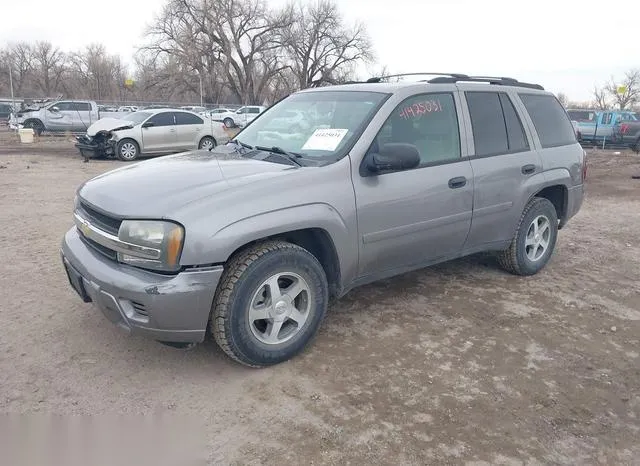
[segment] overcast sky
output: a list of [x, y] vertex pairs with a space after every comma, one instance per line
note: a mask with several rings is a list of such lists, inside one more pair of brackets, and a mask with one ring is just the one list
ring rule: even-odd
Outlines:
[[[537, 82], [553, 92], [564, 92], [573, 100], [589, 100], [594, 85], [601, 85], [613, 75], [620, 76], [629, 68], [640, 68], [640, 57], [638, 53], [640, 1], [611, 2], [584, 0], [337, 0], [348, 21], [361, 21], [366, 25], [373, 41], [379, 65], [387, 65], [392, 72], [431, 71], [461, 72], [469, 74], [509, 76], [525, 81]], [[29, 0], [25, 2], [3, 0], [0, 9], [3, 19], [0, 31], [0, 43], [23, 40], [48, 40], [66, 50], [76, 50], [91, 42], [102, 42], [111, 53], [120, 53], [129, 63], [136, 47], [143, 43], [145, 29], [164, 4], [164, 0]], [[267, 0], [273, 5], [282, 5], [288, 0]]]

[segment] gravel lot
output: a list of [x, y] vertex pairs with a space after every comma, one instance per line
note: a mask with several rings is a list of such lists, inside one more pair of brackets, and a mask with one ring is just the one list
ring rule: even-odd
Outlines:
[[20, 147], [5, 137], [0, 142], [0, 329], [0, 411], [4, 413], [107, 414], [147, 414], [191, 421], [202, 437], [209, 464], [640, 464], [640, 247], [640, 181], [630, 177], [640, 173], [640, 158], [630, 153], [591, 152], [588, 191], [582, 211], [561, 231], [555, 256], [543, 272], [532, 278], [519, 278], [503, 273], [489, 256], [472, 257], [356, 289], [333, 306], [316, 342], [301, 357], [273, 368], [254, 371], [234, 364], [211, 341], [186, 352], [143, 339], [124, 335], [91, 306], [83, 304], [68, 285], [59, 257], [59, 243], [70, 224], [73, 190], [84, 180], [122, 164], [106, 160], [83, 163], [65, 138]]

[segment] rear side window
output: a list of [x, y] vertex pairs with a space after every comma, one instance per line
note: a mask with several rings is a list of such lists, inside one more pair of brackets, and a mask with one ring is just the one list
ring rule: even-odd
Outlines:
[[574, 129], [566, 113], [561, 105], [554, 96], [550, 95], [526, 94], [519, 94], [532, 120], [539, 137], [542, 147], [546, 148], [572, 144], [576, 143], [576, 138]]
[[258, 108], [250, 108], [249, 111], [249, 113], [254, 114], [258, 114], [260, 113], [260, 109]]
[[507, 133], [509, 152], [520, 152], [529, 150], [529, 145], [521, 121], [509, 96], [505, 93], [501, 93], [499, 94], [504, 116]]
[[203, 120], [197, 116], [189, 113], [181, 112], [176, 112], [176, 124], [179, 125], [204, 124]]
[[478, 156], [484, 156], [495, 155], [508, 152], [508, 147], [507, 132], [500, 99], [498, 93], [492, 92], [465, 92], [470, 114], [474, 139], [475, 153]]
[[75, 105], [75, 110], [82, 111], [90, 111], [91, 109], [91, 105], [87, 102], [76, 102]]

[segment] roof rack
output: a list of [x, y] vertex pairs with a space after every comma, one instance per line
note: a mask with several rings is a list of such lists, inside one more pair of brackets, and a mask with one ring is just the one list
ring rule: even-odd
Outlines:
[[432, 75], [438, 76], [429, 80], [424, 80], [421, 82], [438, 83], [454, 83], [462, 81], [471, 82], [481, 82], [495, 85], [516, 86], [540, 90], [545, 90], [541, 85], [519, 81], [513, 78], [507, 77], [481, 76], [472, 76], [460, 73], [423, 72], [417, 73], [406, 73], [382, 76], [369, 78], [365, 83], [381, 83], [383, 79], [407, 76]]
[[427, 75], [431, 75], [444, 76], [452, 78], [468, 78], [468, 76], [464, 74], [456, 73], [427, 72], [415, 72], [413, 73], [405, 73], [389, 75], [382, 76], [369, 78], [365, 83], [379, 83], [384, 79], [397, 77], [410, 76]]
[[525, 82], [521, 82], [513, 78], [505, 77], [481, 76], [466, 76], [462, 78], [451, 76], [453, 77], [440, 76], [427, 81], [430, 83], [455, 83], [460, 81], [473, 82], [481, 82], [494, 85], [515, 86], [526, 88], [541, 90], [544, 90], [544, 87], [538, 84], [529, 83]]

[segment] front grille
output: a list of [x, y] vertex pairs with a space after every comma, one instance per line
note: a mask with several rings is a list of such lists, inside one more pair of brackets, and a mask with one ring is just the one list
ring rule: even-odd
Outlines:
[[104, 214], [96, 210], [84, 202], [80, 201], [78, 208], [81, 216], [82, 216], [92, 224], [101, 229], [117, 237], [119, 228], [122, 222], [121, 220]]
[[77, 230], [79, 231], [79, 235], [82, 241], [88, 246], [97, 252], [108, 258], [112, 260], [117, 260], [117, 254], [116, 252], [84, 236], [81, 231]]

